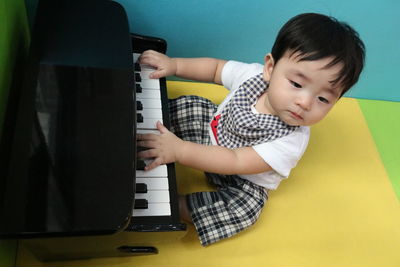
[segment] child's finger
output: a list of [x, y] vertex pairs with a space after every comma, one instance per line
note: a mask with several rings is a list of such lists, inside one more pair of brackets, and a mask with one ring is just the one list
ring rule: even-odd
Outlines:
[[150, 140], [156, 140], [158, 136], [158, 134], [154, 134], [150, 133], [148, 134], [137, 134], [136, 136], [138, 141], [139, 140], [143, 141]]
[[158, 158], [157, 158], [153, 160], [150, 164], [146, 165], [145, 170], [146, 171], [148, 171], [157, 167], [162, 164], [161, 160]]
[[150, 72], [149, 78], [154, 79], [158, 79], [166, 76], [166, 70], [162, 69], [155, 71], [151, 73]]
[[166, 133], [170, 131], [159, 121], [158, 120], [156, 124], [158, 131], [159, 129], [160, 133]]
[[149, 140], [145, 140], [147, 141], [139, 141], [137, 142], [137, 146], [147, 148], [155, 148], [157, 144], [155, 141]]
[[155, 149], [147, 149], [142, 151], [141, 151], [137, 153], [138, 158], [155, 158], [157, 157], [157, 153], [156, 153]]

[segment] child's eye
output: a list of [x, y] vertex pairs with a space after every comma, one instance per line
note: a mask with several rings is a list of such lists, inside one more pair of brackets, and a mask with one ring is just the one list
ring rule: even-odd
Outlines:
[[319, 101], [323, 102], [324, 103], [329, 104], [329, 100], [325, 99], [327, 98], [322, 97], [318, 97]]
[[298, 88], [302, 88], [302, 85], [293, 81], [290, 80], [290, 82], [294, 87]]

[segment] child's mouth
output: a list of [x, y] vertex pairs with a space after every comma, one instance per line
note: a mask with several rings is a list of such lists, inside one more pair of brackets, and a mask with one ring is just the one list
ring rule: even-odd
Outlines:
[[290, 113], [292, 116], [293, 117], [298, 120], [303, 120], [303, 117], [298, 114], [294, 112], [289, 111], [291, 112]]

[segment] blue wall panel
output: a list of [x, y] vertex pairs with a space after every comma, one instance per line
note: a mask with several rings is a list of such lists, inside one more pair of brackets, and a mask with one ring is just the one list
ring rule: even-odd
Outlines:
[[290, 18], [300, 13], [307, 12], [317, 12], [331, 15], [349, 23], [359, 32], [367, 47], [367, 64], [360, 81], [347, 96], [361, 98], [391, 100], [400, 101], [400, 92], [397, 80], [400, 73], [396, 63], [400, 61], [400, 20], [398, 14], [400, 10], [400, 1], [390, 0], [377, 1], [315, 0], [272, 1], [258, 0], [238, 0], [234, 1], [218, 0], [160, 0], [156, 1], [138, 0], [115, 0], [124, 6], [128, 14], [132, 32], [165, 38], [168, 42], [169, 47], [168, 54], [172, 56], [189, 57], [206, 56], [262, 63], [264, 55], [270, 51], [275, 37], [281, 26]]

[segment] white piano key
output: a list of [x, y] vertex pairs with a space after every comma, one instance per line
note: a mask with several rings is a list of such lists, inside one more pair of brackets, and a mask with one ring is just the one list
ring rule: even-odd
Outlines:
[[154, 69], [144, 68], [142, 68], [140, 72], [139, 71], [142, 80], [154, 80], [159, 81], [159, 79], [153, 79], [149, 77], [151, 73], [155, 71]]
[[146, 216], [167, 216], [171, 215], [171, 212], [170, 203], [149, 203], [148, 205], [148, 209], [133, 209], [133, 213], [132, 215], [133, 217]]
[[161, 101], [161, 97], [160, 90], [147, 89], [143, 89], [142, 92], [136, 92], [136, 98], [139, 99], [159, 99], [157, 100]]
[[136, 177], [140, 178], [153, 177], [157, 178], [158, 177], [167, 177], [168, 175], [167, 165], [159, 165], [159, 166], [153, 169], [148, 171], [140, 170], [136, 170]]
[[163, 122], [162, 118], [143, 118], [143, 122], [137, 122], [137, 128], [140, 129], [153, 129], [153, 130], [157, 129], [157, 128], [156, 124], [159, 120], [162, 124]]
[[145, 199], [149, 202], [147, 203], [170, 203], [169, 192], [168, 190], [162, 190], [152, 191], [150, 190], [146, 193], [135, 193], [135, 199]]
[[160, 109], [160, 110], [162, 109], [162, 105], [160, 100], [156, 99], [136, 99], [141, 102], [143, 106], [143, 108], [149, 108]]
[[136, 63], [141, 54], [137, 53], [133, 53], [133, 62]]
[[149, 90], [150, 91], [160, 91], [160, 89], [156, 88], [142, 88], [143, 91]]
[[157, 69], [149, 65], [145, 64], [140, 64], [141, 71], [142, 70], [150, 71], [154, 71]]
[[152, 118], [161, 119], [163, 118], [162, 114], [162, 110], [158, 109], [148, 109], [146, 108], [144, 109], [136, 112], [139, 113], [145, 118]]
[[158, 79], [144, 79], [140, 82], [136, 82], [136, 84], [140, 84], [142, 87], [143, 88], [156, 89], [160, 89], [160, 80]]
[[150, 190], [168, 190], [169, 188], [169, 182], [167, 177], [159, 178], [145, 178], [137, 177], [136, 179], [136, 183], [143, 183], [147, 185], [147, 189]]
[[[140, 64], [142, 70], [143, 69], [148, 70], [153, 70], [154, 72], [155, 68], [149, 65], [144, 64]], [[140, 53], [133, 53], [133, 63], [138, 63], [138, 60], [141, 55]]]
[[143, 134], [148, 134], [150, 133], [155, 134], [159, 134], [161, 133], [157, 130], [141, 129], [137, 129], [136, 133]]

